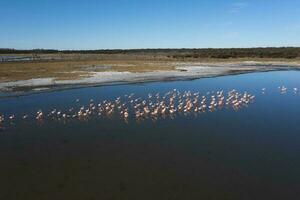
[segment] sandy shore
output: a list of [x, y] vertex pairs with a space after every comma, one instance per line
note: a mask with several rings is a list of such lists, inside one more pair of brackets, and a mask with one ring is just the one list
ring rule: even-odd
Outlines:
[[207, 77], [211, 77], [229, 75], [246, 73], [271, 71], [278, 70], [300, 70], [300, 64], [296, 63], [265, 63], [249, 61], [248, 62], [232, 63], [211, 63], [207, 64], [199, 63], [181, 63], [174, 67], [174, 70], [159, 70], [147, 72], [111, 71], [106, 71], [100, 72], [94, 71], [90, 71], [88, 76], [84, 76], [81, 78], [72, 80], [58, 80], [54, 77], [30, 79], [31, 80], [24, 80], [0, 82], [0, 91], [3, 93], [37, 91], [45, 91], [50, 90], [85, 86], [104, 85], [124, 83], [131, 83], [155, 81], [177, 80], [192, 79]]

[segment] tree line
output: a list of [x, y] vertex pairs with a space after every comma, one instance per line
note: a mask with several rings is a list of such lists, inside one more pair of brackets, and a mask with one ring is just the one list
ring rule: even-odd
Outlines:
[[84, 50], [66, 50], [44, 49], [39, 49], [25, 50], [4, 48], [0, 48], [0, 54], [76, 54], [130, 54], [153, 55], [164, 55], [170, 58], [182, 59], [187, 58], [214, 58], [218, 59], [239, 58], [285, 58], [290, 59], [300, 57], [300, 47], [284, 47], [276, 48], [271, 47], [267, 48], [220, 48], [216, 49], [212, 48], [200, 49], [118, 49]]

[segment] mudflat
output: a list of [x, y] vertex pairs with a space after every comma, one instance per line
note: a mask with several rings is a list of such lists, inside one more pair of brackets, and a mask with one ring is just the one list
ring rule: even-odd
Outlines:
[[142, 55], [138, 54], [115, 54], [111, 55], [101, 54], [68, 54], [64, 55], [52, 54], [42, 54], [37, 58], [30, 59], [31, 54], [23, 54], [21, 55], [12, 55], [16, 58], [22, 58], [4, 62], [0, 62], [0, 91], [36, 91], [53, 89], [58, 88], [66, 88], [82, 86], [108, 84], [141, 82], [171, 80], [188, 79], [246, 73], [264, 71], [300, 69], [300, 59], [296, 58], [291, 59], [277, 58], [232, 58], [224, 59], [202, 58], [189, 58], [177, 57], [161, 54]]

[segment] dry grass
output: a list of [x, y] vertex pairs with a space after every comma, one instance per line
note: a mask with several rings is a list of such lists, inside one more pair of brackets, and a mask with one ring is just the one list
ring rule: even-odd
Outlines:
[[10, 81], [23, 80], [35, 78], [39, 78], [54, 77], [61, 80], [72, 79], [76, 79], [84, 77], [89, 76], [90, 72], [109, 71], [118, 71], [141, 72], [145, 72], [161, 70], [170, 70], [175, 69], [169, 63], [165, 62], [161, 62], [153, 61], [155, 62], [143, 61], [111, 61], [108, 60], [104, 61], [64, 61], [42, 62], [22, 62], [0, 63], [0, 81]]
[[23, 62], [21, 63], [4, 63], [0, 64], [0, 72], [2, 81], [19, 80], [24, 80], [34, 78], [38, 78], [55, 77], [65, 79], [74, 79], [79, 78], [80, 75], [86, 75], [89, 73], [78, 72], [76, 71], [80, 69], [77, 65], [72, 65], [72, 63], [49, 62], [46, 63], [42, 62]]
[[[12, 62], [0, 63], [0, 82], [8, 81], [25, 80], [35, 78], [41, 78], [54, 77], [61, 80], [77, 79], [89, 76], [92, 71], [118, 71], [141, 72], [145, 72], [163, 70], [173, 70], [176, 65], [186, 63], [222, 63], [247, 61], [252, 59], [224, 59], [226, 60], [218, 59], [192, 59], [188, 60], [170, 59], [164, 56], [126, 55], [117, 54], [115, 55], [82, 55], [78, 54], [64, 55], [55, 55], [51, 54], [53, 60], [43, 61], [19, 62]], [[300, 63], [299, 59], [285, 60], [287, 59], [255, 59], [255, 61], [268, 62], [286, 62]], [[51, 55], [44, 54], [43, 57], [48, 57]], [[57, 60], [58, 57], [62, 60]]]

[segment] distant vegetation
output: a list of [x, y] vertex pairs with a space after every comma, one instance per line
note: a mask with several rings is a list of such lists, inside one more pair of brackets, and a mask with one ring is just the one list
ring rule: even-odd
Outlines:
[[154, 55], [160, 55], [165, 56], [169, 58], [180, 59], [186, 59], [209, 58], [219, 59], [240, 58], [283, 58], [290, 59], [300, 57], [300, 48], [296, 47], [283, 47], [281, 48], [243, 48], [221, 49], [136, 49], [124, 50], [120, 49], [112, 50], [64, 50], [42, 49], [27, 50], [7, 49], [0, 49], [0, 54], [30, 54], [34, 55], [43, 54], [115, 54]]

